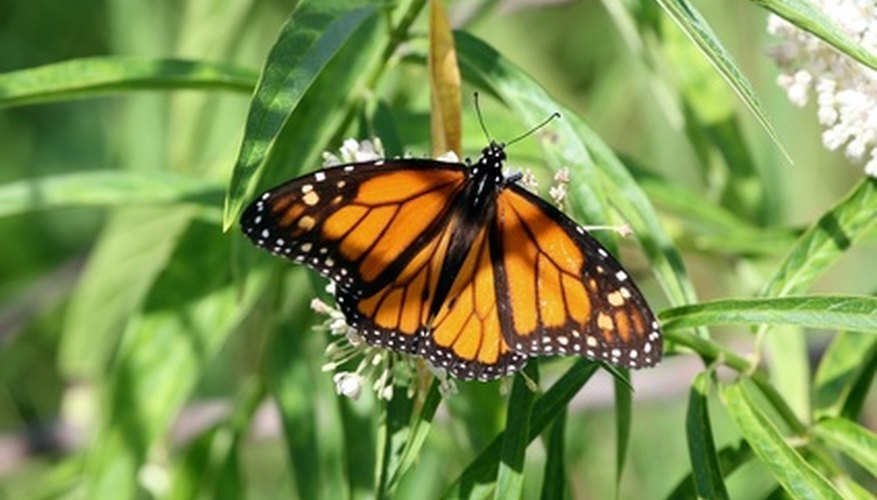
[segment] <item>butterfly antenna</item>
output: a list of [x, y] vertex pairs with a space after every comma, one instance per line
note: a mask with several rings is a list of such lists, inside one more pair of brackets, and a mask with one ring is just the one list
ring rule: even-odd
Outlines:
[[547, 118], [540, 123], [524, 133], [517, 137], [509, 141], [505, 145], [506, 147], [511, 145], [527, 137], [549, 124], [553, 120], [561, 117], [561, 114], [558, 112], [554, 112]]
[[476, 90], [473, 94], [474, 98], [474, 104], [479, 123], [486, 138], [489, 142], [493, 142], [491, 135], [488, 130], [483, 119], [483, 117], [480, 106], [479, 94]]

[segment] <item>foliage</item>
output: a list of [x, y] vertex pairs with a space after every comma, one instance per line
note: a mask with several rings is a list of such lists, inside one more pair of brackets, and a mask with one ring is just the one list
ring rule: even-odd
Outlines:
[[[763, 497], [783, 490], [794, 497], [868, 497], [877, 484], [875, 405], [866, 406], [877, 366], [877, 299], [873, 298], [877, 181], [851, 179], [814, 142], [815, 120], [788, 108], [762, 65], [764, 10], [718, 1], [702, 14], [687, 0], [611, 0], [506, 13], [494, 2], [446, 4], [458, 31], [451, 34], [439, 4], [418, 0], [302, 0], [291, 11], [285, 2], [162, 2], [155, 8], [111, 0], [55, 18], [40, 12], [49, 2], [18, 3], [0, 33], [0, 141], [0, 228], [3, 244], [0, 272], [0, 429], [12, 436], [38, 436], [54, 453], [36, 453], [0, 473], [0, 496], [35, 498], [76, 495], [88, 498], [290, 496], [305, 498], [412, 497]], [[542, 179], [564, 166], [571, 170], [569, 213], [576, 219], [598, 224], [627, 221], [636, 237], [619, 242], [606, 232], [597, 235], [622, 254], [659, 311], [670, 352], [661, 367], [612, 380], [589, 360], [543, 360], [510, 382], [460, 384], [460, 394], [443, 398], [437, 380], [423, 379], [413, 400], [400, 388], [388, 402], [366, 393], [356, 402], [336, 396], [330, 374], [320, 372], [327, 335], [311, 330], [319, 320], [308, 307], [323, 285], [306, 272], [247, 246], [234, 224], [242, 207], [258, 190], [311, 169], [346, 137], [380, 137], [389, 154], [429, 151], [429, 143], [473, 152], [484, 143], [467, 97], [480, 89], [487, 123], [496, 137], [509, 138], [557, 110], [563, 115], [543, 135], [510, 148], [513, 166], [527, 165]], [[803, 0], [757, 0], [752, 3], [812, 32], [872, 68], [876, 57], [862, 50]], [[613, 388], [615, 407], [599, 408], [599, 388]], [[266, 415], [276, 415], [275, 439], [261, 439]], [[94, 25], [101, 27], [71, 46], [59, 43]], [[59, 421], [76, 432], [72, 442], [56, 439]], [[651, 380], [672, 380], [674, 389], [656, 394]], [[16, 57], [5, 47], [33, 48]]]

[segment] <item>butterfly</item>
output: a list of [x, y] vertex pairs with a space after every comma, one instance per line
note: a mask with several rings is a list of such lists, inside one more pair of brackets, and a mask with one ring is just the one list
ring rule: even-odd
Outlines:
[[661, 358], [662, 340], [657, 320], [627, 271], [585, 229], [549, 203], [518, 184], [521, 175], [504, 176], [505, 146], [492, 140], [474, 164], [421, 159], [384, 159], [334, 166], [293, 179], [263, 193], [245, 209], [241, 219], [242, 231], [256, 246], [314, 269], [335, 283], [336, 300], [347, 321], [371, 345], [420, 356], [459, 379], [491, 380], [520, 370], [532, 356], [578, 355], [626, 368], [653, 367]]

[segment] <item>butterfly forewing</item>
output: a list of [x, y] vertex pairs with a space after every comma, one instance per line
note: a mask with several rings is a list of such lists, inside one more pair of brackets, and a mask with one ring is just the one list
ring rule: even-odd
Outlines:
[[493, 263], [498, 275], [497, 284], [503, 329], [508, 343], [516, 351], [530, 355], [577, 354], [629, 368], [651, 367], [660, 359], [662, 346], [657, 322], [641, 293], [620, 264], [585, 230], [553, 206], [517, 185], [510, 185], [499, 194], [492, 238], [495, 248]]
[[465, 180], [465, 172], [461, 165], [423, 160], [378, 161], [327, 168], [286, 183], [264, 193], [244, 211], [241, 221], [243, 231], [255, 244], [276, 254], [307, 265], [358, 296], [380, 289], [441, 230], [454, 198]]

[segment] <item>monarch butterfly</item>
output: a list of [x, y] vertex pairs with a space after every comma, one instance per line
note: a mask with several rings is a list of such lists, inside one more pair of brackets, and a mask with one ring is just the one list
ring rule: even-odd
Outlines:
[[659, 326], [643, 296], [621, 265], [580, 225], [517, 183], [520, 176], [504, 176], [505, 145], [491, 140], [475, 164], [419, 159], [378, 160], [334, 166], [296, 178], [265, 192], [246, 208], [241, 220], [243, 232], [259, 247], [314, 269], [336, 283], [336, 299], [349, 324], [371, 345], [418, 355], [460, 379], [492, 380], [522, 368], [531, 356], [574, 354], [628, 368], [652, 367], [661, 358], [662, 342]]

